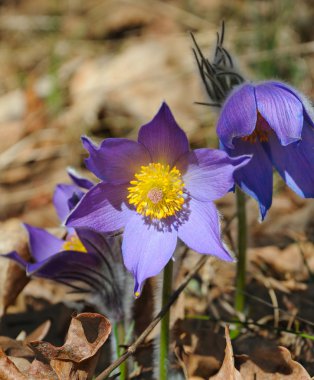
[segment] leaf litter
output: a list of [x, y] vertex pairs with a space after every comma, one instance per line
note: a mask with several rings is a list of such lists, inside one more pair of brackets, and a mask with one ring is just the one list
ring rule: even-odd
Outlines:
[[[20, 225], [21, 220], [43, 227], [54, 227], [58, 224], [51, 202], [54, 184], [67, 181], [64, 168], [69, 165], [82, 166], [83, 157], [78, 137], [84, 132], [96, 137], [133, 137], [136, 133], [134, 127], [151, 115], [157, 104], [166, 97], [182, 120], [178, 120], [187, 129], [194, 147], [214, 142], [214, 113], [193, 104], [204, 97], [198, 81], [186, 30], [195, 28], [208, 46], [212, 46], [221, 14], [238, 14], [230, 28], [230, 43], [249, 44], [254, 38], [255, 23], [252, 15], [243, 21], [241, 1], [223, 8], [216, 2], [197, 1], [194, 9], [185, 9], [183, 2], [171, 2], [170, 7], [159, 1], [141, 2], [72, 2], [67, 12], [47, 0], [39, 2], [34, 0], [8, 3], [2, 10], [7, 21], [0, 24], [1, 45], [0, 58], [2, 64], [0, 96], [0, 216], [0, 254], [16, 249], [25, 259], [29, 258], [25, 234]], [[225, 325], [229, 324], [232, 337], [237, 317], [233, 308], [234, 266], [210, 259], [180, 297], [172, 313], [173, 339], [175, 357], [174, 366], [191, 379], [297, 379], [308, 379], [314, 375], [314, 294], [313, 203], [295, 197], [292, 193], [278, 187], [268, 219], [263, 224], [258, 223], [258, 212], [254, 203], [248, 199], [249, 223], [251, 232], [248, 271], [247, 295], [249, 316], [241, 325], [241, 334], [231, 343]], [[98, 361], [98, 372], [111, 360], [109, 349], [104, 360], [99, 348], [109, 336], [109, 324], [101, 317], [75, 317], [68, 332], [68, 318], [62, 319], [59, 308], [59, 323], [52, 319], [50, 330], [59, 341], [57, 345], [41, 341], [49, 322], [41, 326], [36, 334], [17, 334], [8, 329], [4, 317], [0, 327], [1, 334], [0, 379], [53, 379], [65, 374], [66, 378], [88, 378]], [[62, 299], [69, 315], [73, 308], [82, 309], [59, 285], [37, 280], [30, 281], [14, 263], [1, 259], [0, 283], [0, 313], [14, 316], [23, 315], [24, 323], [19, 319], [19, 331], [28, 330], [30, 320], [38, 326], [36, 315]], [[158, 285], [158, 281], [148, 281], [143, 294], [147, 302], [140, 301], [129, 319], [134, 319], [136, 333], [140, 334], [154, 315], [153, 291]], [[152, 379], [152, 346], [155, 333], [147, 339], [132, 363], [135, 378]], [[233, 197], [229, 195], [217, 203], [229, 225], [225, 239], [231, 247], [235, 246], [236, 222], [231, 220], [235, 210]], [[295, 15], [290, 14], [291, 24], [303, 29], [298, 36], [302, 38], [311, 33], [305, 15], [309, 13], [306, 2], [302, 0]], [[196, 261], [193, 252], [187, 252], [176, 271], [177, 283]], [[291, 33], [287, 22], [278, 38], [290, 38], [289, 46], [296, 43], [296, 32]], [[313, 54], [295, 58], [302, 68], [304, 59], [308, 67], [313, 67]], [[86, 324], [100, 333], [93, 339], [83, 331]], [[28, 76], [23, 85], [17, 85], [17, 75]], [[70, 349], [77, 338], [80, 343], [80, 350]], [[246, 54], [257, 55], [253, 47], [248, 45]], [[42, 25], [49, 25], [50, 32], [42, 32]], [[18, 24], [14, 21], [19, 15], [26, 15]], [[307, 87], [308, 78], [302, 81], [300, 86]], [[243, 60], [243, 65], [251, 70], [250, 63]], [[62, 346], [67, 330], [69, 340]], [[47, 16], [43, 24], [40, 18], [43, 14]], [[243, 23], [247, 28], [241, 32]], [[307, 92], [313, 97], [313, 90]]]

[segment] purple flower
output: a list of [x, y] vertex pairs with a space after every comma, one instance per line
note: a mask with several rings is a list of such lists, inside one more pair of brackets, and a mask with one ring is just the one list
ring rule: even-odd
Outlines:
[[263, 220], [272, 202], [272, 194], [273, 180], [272, 167], [274, 166], [289, 187], [302, 197], [309, 198], [314, 197], [314, 138], [313, 119], [310, 115], [311, 109], [302, 95], [292, 88], [280, 82], [266, 82], [258, 84], [245, 84], [236, 88], [227, 99], [223, 107], [218, 121], [217, 132], [223, 148], [230, 156], [234, 157], [245, 154], [252, 154], [253, 156], [250, 162], [235, 173], [235, 180], [239, 187], [258, 201], [262, 218]]
[[84, 227], [103, 232], [111, 232], [124, 228], [122, 252], [125, 265], [135, 278], [135, 295], [139, 296], [144, 280], [159, 273], [171, 258], [175, 250], [178, 237], [191, 248], [203, 254], [212, 254], [224, 260], [234, 260], [220, 240], [219, 216], [213, 201], [222, 196], [234, 186], [233, 172], [248, 162], [249, 156], [230, 158], [224, 151], [205, 149], [190, 151], [187, 138], [174, 119], [168, 106], [164, 103], [153, 120], [140, 129], [137, 142], [120, 138], [104, 140], [98, 148], [87, 138], [83, 136], [83, 143], [90, 155], [86, 162], [87, 167], [102, 181], [87, 192], [70, 215], [66, 224], [75, 228]]
[[53, 197], [53, 202], [58, 216], [61, 221], [64, 222], [69, 213], [76, 205], [83, 196], [86, 190], [90, 189], [95, 184], [87, 179], [82, 177], [75, 172], [72, 168], [68, 168], [68, 174], [72, 180], [74, 184], [58, 184], [55, 189]]
[[21, 258], [15, 250], [3, 256], [15, 261], [26, 270], [27, 275], [45, 278], [62, 283], [70, 287], [72, 291], [80, 294], [88, 293], [86, 300], [100, 311], [117, 320], [122, 318], [125, 310], [123, 293], [129, 281], [123, 268], [121, 257], [116, 239], [89, 230], [81, 229], [63, 239], [58, 238], [43, 229], [24, 224], [29, 236], [30, 252], [35, 262], [30, 263]]

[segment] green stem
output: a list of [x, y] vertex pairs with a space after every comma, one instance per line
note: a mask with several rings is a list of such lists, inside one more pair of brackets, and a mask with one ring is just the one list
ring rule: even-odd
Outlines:
[[235, 310], [243, 314], [245, 307], [245, 295], [244, 295], [246, 275], [246, 261], [247, 239], [247, 224], [246, 217], [245, 194], [240, 190], [242, 189], [236, 188], [237, 207], [238, 229], [238, 239], [237, 241], [238, 249], [236, 281], [235, 306]]
[[[119, 321], [121, 322], [116, 322], [113, 327], [115, 340], [116, 344], [116, 355], [118, 359], [125, 352], [125, 348], [120, 347], [120, 345], [126, 343], [124, 342], [125, 336], [125, 331], [123, 321]], [[119, 365], [120, 374], [119, 376], [120, 380], [126, 380], [127, 378], [127, 369], [126, 362], [124, 362]]]
[[[159, 372], [159, 380], [168, 380], [168, 366], [169, 344], [169, 333], [170, 313], [170, 309], [165, 315], [161, 321], [160, 342], [160, 349]], [[162, 309], [168, 302], [171, 294], [172, 288], [173, 261], [170, 260], [164, 270], [163, 278], [162, 301]]]

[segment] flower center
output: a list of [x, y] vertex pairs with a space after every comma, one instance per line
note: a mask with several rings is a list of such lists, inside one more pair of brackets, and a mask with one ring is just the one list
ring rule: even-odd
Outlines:
[[264, 142], [268, 142], [269, 134], [271, 131], [271, 129], [267, 122], [259, 112], [257, 114], [257, 120], [256, 125], [254, 130], [250, 135], [242, 137], [242, 140], [250, 142], [252, 144], [256, 143], [257, 141]]
[[63, 246], [62, 246], [64, 250], [69, 251], [75, 251], [80, 252], [87, 253], [87, 251], [80, 239], [79, 239], [77, 235], [73, 235], [64, 242]]
[[135, 174], [135, 179], [129, 182], [131, 185], [128, 189], [129, 193], [127, 197], [130, 204], [135, 206], [137, 212], [152, 219], [160, 219], [174, 215], [181, 209], [184, 202], [183, 191], [184, 185], [180, 171], [174, 166], [171, 170], [169, 165], [166, 166], [159, 163], [151, 163], [147, 166], [142, 166], [140, 172]]

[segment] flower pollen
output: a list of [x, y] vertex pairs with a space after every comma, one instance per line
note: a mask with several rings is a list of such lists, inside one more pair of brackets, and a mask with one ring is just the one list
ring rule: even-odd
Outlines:
[[242, 140], [245, 141], [249, 142], [252, 144], [256, 143], [258, 141], [263, 143], [264, 142], [268, 142], [269, 134], [271, 131], [271, 129], [267, 122], [259, 112], [258, 111], [256, 125], [254, 130], [250, 135], [242, 137]]
[[159, 163], [151, 163], [147, 166], [142, 166], [140, 172], [135, 174], [135, 179], [130, 182], [131, 186], [128, 189], [129, 193], [127, 197], [130, 204], [135, 206], [138, 213], [151, 218], [152, 219], [160, 219], [174, 215], [181, 209], [184, 202], [183, 192], [184, 184], [182, 180], [181, 172], [174, 166], [171, 170], [169, 165], [166, 166]]
[[161, 201], [163, 197], [163, 193], [161, 189], [159, 188], [154, 188], [148, 191], [147, 196], [151, 201], [152, 203], [157, 204]]
[[75, 251], [80, 252], [87, 253], [87, 251], [80, 239], [76, 235], [72, 235], [69, 239], [65, 241], [62, 247], [65, 251]]

